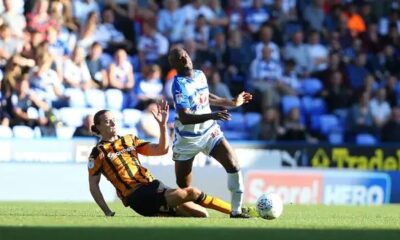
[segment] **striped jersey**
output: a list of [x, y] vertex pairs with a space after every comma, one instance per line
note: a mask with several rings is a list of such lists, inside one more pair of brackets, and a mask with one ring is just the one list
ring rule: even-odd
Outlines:
[[[209, 91], [208, 87], [207, 80], [204, 74], [201, 70], [193, 70], [192, 77], [176, 75], [172, 86], [172, 90], [175, 107], [176, 111], [183, 109], [189, 109], [192, 114], [206, 114], [211, 112], [209, 101]], [[184, 125], [180, 122], [178, 117], [175, 122], [175, 127], [176, 133], [182, 136], [199, 136], [203, 134], [215, 124], [216, 124], [214, 120], [209, 120], [202, 123], [194, 124], [188, 124]]]
[[93, 148], [89, 158], [88, 166], [89, 174], [94, 175], [103, 174], [113, 185], [116, 188], [118, 196], [125, 202], [126, 198], [136, 189], [141, 185], [146, 185], [154, 180], [154, 178], [146, 168], [142, 166], [138, 157], [138, 153], [145, 155], [149, 154], [141, 149], [141, 147], [149, 143], [130, 134], [123, 136], [119, 136], [118, 139], [112, 142], [102, 141], [100, 142]]

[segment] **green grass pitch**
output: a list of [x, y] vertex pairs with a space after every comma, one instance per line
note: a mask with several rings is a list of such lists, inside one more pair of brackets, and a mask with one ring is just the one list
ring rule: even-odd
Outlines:
[[58, 240], [99, 239], [115, 240], [132, 239], [150, 240], [154, 239], [173, 240], [183, 239], [187, 240], [230, 239], [252, 240], [273, 239], [305, 239], [342, 240], [346, 239], [379, 240], [400, 239], [400, 205], [391, 205], [375, 207], [315, 206], [286, 205], [283, 214], [279, 219], [270, 221], [262, 219], [232, 219], [211, 210], [209, 219], [181, 218], [147, 218], [136, 215], [129, 208], [125, 208], [119, 203], [110, 204], [112, 209], [116, 212], [116, 216], [111, 218], [105, 218], [94, 203], [70, 203], [0, 202], [0, 240], [21, 239], [43, 240], [50, 239]]

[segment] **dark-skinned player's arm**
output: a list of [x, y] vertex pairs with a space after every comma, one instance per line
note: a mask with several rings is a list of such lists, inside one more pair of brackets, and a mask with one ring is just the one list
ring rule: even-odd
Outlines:
[[243, 91], [237, 97], [233, 99], [222, 98], [214, 94], [210, 93], [209, 94], [209, 101], [210, 105], [215, 106], [230, 108], [238, 107], [242, 105], [251, 101], [252, 100], [252, 96], [250, 93]]
[[115, 212], [114, 212], [110, 209], [105, 201], [100, 189], [99, 184], [101, 176], [101, 174], [93, 175], [89, 174], [89, 182], [90, 192], [93, 198], [97, 204], [102, 210], [106, 217], [107, 216], [114, 216], [115, 214]]

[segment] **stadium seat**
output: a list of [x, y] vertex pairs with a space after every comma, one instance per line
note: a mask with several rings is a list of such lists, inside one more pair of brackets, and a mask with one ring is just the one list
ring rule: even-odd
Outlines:
[[285, 116], [286, 116], [291, 109], [296, 107], [300, 107], [300, 99], [296, 96], [284, 96], [282, 99], [282, 110]]
[[226, 130], [240, 131], [244, 131], [246, 126], [245, 118], [243, 113], [237, 112], [232, 112], [231, 115], [231, 120], [227, 121], [225, 121], [223, 125]]
[[27, 126], [21, 125], [16, 125], [18, 126], [14, 126], [12, 130], [13, 130], [13, 134], [15, 138], [32, 139], [33, 139], [35, 134], [34, 133], [33, 129]]
[[328, 139], [329, 143], [334, 144], [342, 144], [344, 139], [343, 138], [343, 133], [339, 132], [333, 132], [328, 135]]
[[76, 128], [74, 127], [65, 126], [61, 126], [56, 128], [56, 134], [57, 138], [62, 139], [71, 139], [74, 133]]
[[83, 91], [79, 89], [69, 88], [68, 87], [65, 91], [65, 95], [68, 96], [69, 96], [69, 106], [72, 107], [86, 107], [87, 103], [86, 104], [85, 96]]
[[85, 91], [86, 103], [87, 101], [88, 106], [92, 108], [103, 109], [106, 107], [106, 102], [105, 95], [104, 91], [97, 89], [89, 89]]
[[321, 115], [319, 119], [320, 119], [320, 127], [321, 133], [325, 134], [329, 134], [330, 132], [334, 130], [338, 130], [339, 126], [339, 121], [337, 117], [335, 115], [331, 114], [323, 114], [325, 115]]
[[169, 110], [169, 117], [167, 122], [169, 123], [173, 123], [175, 120], [176, 115], [176, 111], [174, 110]]
[[82, 121], [84, 116], [86, 115], [88, 110], [85, 108], [80, 108], [66, 107], [59, 109], [59, 110], [58, 114], [61, 121], [68, 126], [73, 127], [77, 127], [81, 125], [82, 125]]
[[252, 129], [252, 128], [261, 122], [262, 116], [260, 113], [256, 112], [246, 112], [244, 118], [246, 129], [248, 130]]
[[315, 78], [306, 78], [308, 79], [304, 79], [301, 84], [301, 90], [303, 94], [304, 95], [313, 96], [315, 95], [322, 90], [323, 86], [320, 80]]
[[378, 141], [376, 137], [370, 134], [366, 133], [359, 133], [361, 134], [357, 134], [356, 139], [356, 144], [361, 145], [373, 145], [377, 143]]
[[129, 58], [128, 56], [130, 63], [131, 63], [135, 73], [138, 72], [142, 71], [140, 69], [140, 63], [138, 55], [129, 55]]
[[249, 133], [246, 131], [239, 131], [231, 130], [228, 130], [224, 131], [224, 136], [229, 140], [248, 140], [249, 138]]
[[123, 135], [132, 134], [136, 136], [137, 136], [138, 132], [137, 128], [133, 127], [128, 127], [130, 128], [120, 128], [119, 130], [119, 134], [123, 136]]
[[107, 67], [113, 62], [113, 58], [112, 55], [105, 53], [103, 53], [100, 58], [100, 60], [102, 64], [105, 68], [109, 68]]
[[9, 127], [0, 125], [0, 138], [12, 138], [13, 136], [12, 128], [11, 130]]
[[123, 103], [123, 94], [121, 90], [115, 89], [109, 89], [105, 91], [105, 95], [106, 99], [107, 109], [117, 110], [121, 110]]
[[124, 109], [122, 113], [123, 114], [123, 118], [124, 126], [131, 127], [136, 127], [141, 118], [142, 113], [140, 110], [134, 109]]

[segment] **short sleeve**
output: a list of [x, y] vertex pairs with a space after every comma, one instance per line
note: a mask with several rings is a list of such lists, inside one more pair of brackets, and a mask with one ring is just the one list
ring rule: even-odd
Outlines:
[[178, 110], [190, 108], [189, 95], [188, 97], [187, 91], [183, 84], [178, 82], [176, 78], [177, 77], [175, 77], [172, 89], [174, 102], [175, 104], [176, 109]]
[[97, 147], [94, 147], [89, 157], [88, 164], [88, 168], [89, 174], [93, 176], [101, 173], [101, 171], [104, 159], [103, 154], [101, 154], [101, 153]]
[[144, 140], [139, 138], [136, 136], [131, 135], [132, 139], [133, 145], [136, 149], [137, 153], [139, 153], [143, 155], [147, 155], [146, 151], [142, 148], [141, 147], [150, 143], [150, 142]]

